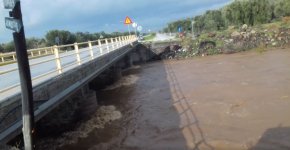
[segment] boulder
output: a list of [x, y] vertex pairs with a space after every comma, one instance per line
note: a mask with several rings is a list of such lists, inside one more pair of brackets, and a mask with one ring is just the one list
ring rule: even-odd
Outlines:
[[255, 30], [251, 30], [250, 34], [251, 33], [252, 34], [256, 34], [256, 31]]
[[248, 29], [248, 25], [246, 24], [245, 23], [242, 27], [242, 30], [245, 31]]
[[237, 31], [234, 31], [231, 35], [232, 38], [235, 38], [240, 37], [241, 34]]

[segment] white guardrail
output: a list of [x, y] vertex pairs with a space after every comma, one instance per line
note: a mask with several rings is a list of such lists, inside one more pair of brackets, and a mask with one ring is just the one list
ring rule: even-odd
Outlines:
[[[55, 66], [53, 70], [50, 70], [36, 76], [32, 76], [32, 81], [39, 80], [43, 79], [41, 78], [47, 79], [47, 76], [52, 77], [60, 74], [77, 66], [101, 56], [133, 42], [137, 40], [136, 35], [132, 35], [128, 36], [123, 36], [114, 38], [104, 39], [100, 39], [95, 41], [91, 41], [79, 43], [64, 45], [48, 47], [36, 49], [28, 50], [29, 58], [40, 59], [37, 57], [45, 57], [50, 59], [42, 59], [33, 63], [30, 62], [30, 67], [36, 67], [49, 62], [55, 62]], [[16, 53], [6, 53], [4, 54], [0, 54], [0, 63], [8, 63], [12, 61], [16, 62]], [[4, 97], [3, 93], [13, 89], [20, 86], [20, 83], [17, 83], [1, 89], [0, 90], [0, 94]], [[2, 75], [8, 74], [12, 72], [18, 71], [18, 67], [14, 68], [8, 69], [0, 72], [0, 79]], [[73, 58], [73, 61], [63, 63], [62, 60], [69, 58]], [[48, 58], [47, 56], [52, 56]]]

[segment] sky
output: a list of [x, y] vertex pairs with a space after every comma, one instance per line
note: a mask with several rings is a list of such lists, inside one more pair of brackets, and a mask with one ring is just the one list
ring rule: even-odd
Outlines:
[[[111, 32], [120, 31], [118, 32], [128, 31], [127, 27], [123, 23], [126, 16], [128, 16], [135, 22], [143, 27], [143, 32], [147, 32], [148, 30], [157, 31], [165, 27], [168, 22], [195, 16], [203, 13], [207, 10], [220, 8], [232, 1], [233, 0], [21, 0], [22, 13], [25, 30], [26, 38], [33, 37], [42, 38], [50, 30], [56, 29], [61, 30], [67, 30], [73, 32], [101, 32], [99, 31]], [[5, 28], [4, 18], [8, 16], [8, 10], [4, 10], [3, 1], [1, 0], [0, 3], [0, 43], [6, 42], [12, 40], [12, 31]]]

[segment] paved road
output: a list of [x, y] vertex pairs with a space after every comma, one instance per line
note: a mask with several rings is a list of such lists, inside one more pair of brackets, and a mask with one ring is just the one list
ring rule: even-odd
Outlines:
[[[11, 86], [19, 84], [20, 82], [18, 70], [14, 71], [6, 74], [0, 75], [0, 101], [7, 97], [20, 92], [20, 87], [18, 86], [12, 89], [7, 91], [2, 91], [5, 89]], [[31, 72], [32, 78], [34, 78], [38, 76], [46, 73], [50, 71], [55, 71], [48, 75], [44, 77], [39, 79], [33, 80], [33, 85], [35, 85], [44, 82], [49, 79], [53, 77], [58, 75], [58, 73], [54, 70], [56, 70], [56, 63], [54, 60], [45, 63], [34, 66], [31, 67]], [[69, 64], [76, 62], [76, 55], [72, 55], [67, 57], [61, 58], [61, 62], [62, 66], [67, 66], [65, 65], [69, 66], [62, 71], [65, 71], [69, 70], [77, 66], [77, 64], [72, 65], [70, 66]], [[84, 49], [80, 49], [80, 52], [81, 62], [84, 63], [90, 60], [90, 53], [87, 48], [82, 48]], [[48, 60], [55, 58], [54, 54], [47, 56], [30, 60], [30, 65], [33, 64], [43, 61]], [[6, 65], [4, 66], [0, 66], [0, 72], [2, 71], [9, 70], [14, 68], [18, 68], [17, 63], [13, 63], [13, 64]], [[97, 46], [93, 46], [94, 58], [101, 56], [100, 52], [100, 48]], [[74, 51], [69, 51], [61, 54], [60, 53], [60, 57], [67, 55], [73, 54], [76, 52]], [[102, 45], [103, 53], [104, 54], [108, 53], [109, 52], [106, 46], [107, 45]], [[112, 44], [109, 44], [109, 47], [112, 51]]]
[[155, 37], [152, 41], [163, 41], [170, 40], [176, 38], [173, 36], [171, 36], [167, 34], [163, 34], [157, 33]]

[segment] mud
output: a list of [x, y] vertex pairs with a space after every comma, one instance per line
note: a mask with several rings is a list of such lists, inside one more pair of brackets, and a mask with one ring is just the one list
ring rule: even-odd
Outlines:
[[[97, 93], [98, 99], [104, 107], [116, 108], [109, 112], [119, 112], [117, 116], [104, 124], [100, 127], [85, 130], [85, 135], [78, 132], [80, 128], [87, 128], [82, 124], [75, 130], [70, 132], [78, 141], [64, 144], [58, 149], [67, 150], [181, 150], [213, 150], [276, 149], [290, 149], [290, 102], [290, 50], [274, 50], [263, 53], [249, 52], [227, 55], [222, 55], [175, 61], [162, 61], [145, 64], [140, 68], [134, 68], [125, 72], [126, 76], [116, 84]], [[101, 116], [99, 115], [91, 115], [91, 121]], [[92, 126], [99, 125], [96, 121], [88, 122]]]

